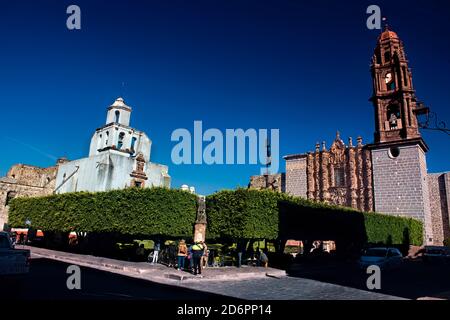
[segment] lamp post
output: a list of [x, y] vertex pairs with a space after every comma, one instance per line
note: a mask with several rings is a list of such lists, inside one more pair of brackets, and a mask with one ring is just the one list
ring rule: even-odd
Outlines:
[[23, 245], [23, 248], [26, 243], [28, 238], [28, 233], [31, 225], [31, 221], [28, 217], [25, 221], [25, 225], [27, 226], [27, 234], [25, 238], [24, 236], [24, 241], [22, 243], [22, 247]]

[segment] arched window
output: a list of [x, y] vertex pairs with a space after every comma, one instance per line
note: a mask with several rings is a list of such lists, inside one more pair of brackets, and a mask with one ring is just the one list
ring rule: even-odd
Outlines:
[[131, 143], [131, 147], [130, 148], [133, 153], [134, 153], [135, 149], [134, 149], [137, 138], [136, 137], [132, 137]]
[[389, 51], [387, 51], [386, 53], [385, 51], [384, 57], [385, 63], [390, 62], [391, 58], [391, 55]]
[[109, 131], [106, 132], [105, 146], [109, 145], [108, 144], [109, 136]]
[[390, 105], [387, 110], [387, 119], [389, 122], [389, 128], [392, 130], [398, 129], [398, 122], [400, 118], [400, 110], [399, 105], [395, 104], [391, 105]]
[[10, 201], [16, 197], [17, 193], [14, 191], [9, 191], [7, 194], [5, 205], [7, 205], [5, 206], [9, 205]]
[[119, 123], [120, 115], [120, 113], [117, 109], [115, 112], [115, 122], [118, 123]]
[[121, 149], [123, 145], [123, 141], [125, 134], [124, 132], [121, 132], [119, 135], [117, 147], [119, 149]]

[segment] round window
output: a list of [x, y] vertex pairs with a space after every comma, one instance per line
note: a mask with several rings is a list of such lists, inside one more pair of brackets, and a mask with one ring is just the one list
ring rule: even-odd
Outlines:
[[397, 147], [392, 147], [390, 148], [388, 153], [390, 158], [397, 158], [400, 154], [400, 149]]

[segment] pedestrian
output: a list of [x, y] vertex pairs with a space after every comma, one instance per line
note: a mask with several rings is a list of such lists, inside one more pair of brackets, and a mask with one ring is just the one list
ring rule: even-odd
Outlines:
[[197, 241], [192, 247], [193, 257], [194, 265], [194, 269], [193, 273], [194, 275], [201, 274], [202, 269], [201, 266], [201, 259], [203, 255], [204, 249], [204, 245], [202, 241]]
[[203, 250], [203, 254], [201, 258], [201, 268], [203, 269], [207, 267], [208, 261], [209, 251], [206, 244], [204, 242], [203, 244], [204, 248]]
[[11, 244], [13, 248], [15, 247], [17, 239], [17, 235], [16, 232], [12, 232], [11, 235], [10, 240], [11, 238]]
[[187, 256], [187, 247], [184, 239], [182, 239], [179, 244], [178, 247], [177, 262], [177, 269], [180, 270], [184, 270], [185, 257]]
[[190, 273], [191, 272], [193, 271], [193, 257], [192, 246], [191, 244], [188, 248], [188, 252], [187, 256]]
[[25, 236], [23, 232], [21, 232], [19, 236], [19, 244], [24, 245], [25, 243]]
[[157, 241], [156, 241], [154, 245], [153, 258], [152, 263], [155, 264], [158, 262], [158, 258], [160, 249], [160, 244], [159, 240]]
[[[266, 253], [262, 251], [259, 251], [259, 249], [257, 250], [260, 252], [259, 259], [260, 262], [263, 267], [264, 265], [264, 268], [267, 268], [268, 266], [268, 258]], [[264, 250], [267, 252], [267, 249]]]
[[144, 244], [140, 244], [138, 248], [136, 250], [136, 256], [139, 262], [140, 261], [144, 261], [145, 259], [145, 249]]

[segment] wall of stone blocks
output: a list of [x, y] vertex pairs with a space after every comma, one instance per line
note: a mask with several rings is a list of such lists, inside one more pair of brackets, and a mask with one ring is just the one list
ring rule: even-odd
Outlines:
[[449, 205], [450, 195], [450, 173], [428, 174], [428, 182], [430, 194], [430, 199], [431, 215], [433, 234], [433, 243], [436, 245], [442, 245], [444, 240], [450, 238], [450, 209]]
[[302, 197], [307, 198], [307, 161], [306, 157], [299, 157], [301, 158], [286, 159], [286, 193], [294, 196], [298, 196]]
[[412, 217], [421, 220], [424, 224], [425, 233], [424, 237], [426, 243], [432, 243], [433, 239], [433, 235], [429, 194], [425, 152], [417, 145], [410, 146], [399, 146], [400, 153], [396, 159], [390, 156], [388, 148], [372, 150], [374, 197], [375, 210], [382, 213]]
[[55, 187], [55, 178], [58, 167], [57, 166], [46, 168], [42, 168], [26, 165], [18, 164], [11, 167], [6, 176], [0, 178], [0, 230], [3, 229], [4, 224], [8, 222], [8, 214], [9, 208], [6, 204], [8, 193], [13, 192], [16, 197], [30, 197], [47, 195], [52, 193]]

